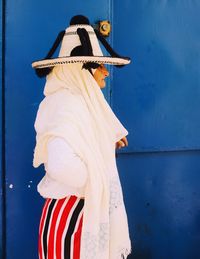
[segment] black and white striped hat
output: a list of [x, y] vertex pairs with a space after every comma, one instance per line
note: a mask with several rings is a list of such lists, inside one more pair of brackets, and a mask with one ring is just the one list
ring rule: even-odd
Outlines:
[[[69, 27], [59, 33], [52, 47], [45, 58], [41, 60], [35, 61], [32, 63], [32, 67], [36, 70], [37, 75], [40, 77], [46, 76], [51, 71], [54, 66], [59, 65], [70, 63], [77, 63], [75, 62], [83, 63], [83, 68], [88, 69], [93, 68], [97, 68], [101, 64], [109, 64], [117, 66], [122, 66], [130, 63], [130, 58], [121, 56], [116, 53], [111, 47], [105, 39], [99, 32], [99, 31], [91, 26], [87, 17], [80, 15], [72, 17]], [[58, 57], [52, 59], [52, 56], [57, 48], [62, 40], [61, 46]], [[99, 42], [100, 41], [107, 51], [111, 56], [104, 56], [100, 47]]]

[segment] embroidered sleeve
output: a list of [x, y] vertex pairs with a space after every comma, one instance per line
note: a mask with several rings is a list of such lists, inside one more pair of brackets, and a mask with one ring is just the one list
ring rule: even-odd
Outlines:
[[73, 150], [70, 146], [63, 138], [59, 137], [54, 137], [48, 141], [47, 148], [47, 163], [45, 163], [45, 168], [46, 172], [50, 175], [50, 177], [58, 181], [71, 186], [80, 188], [81, 187], [86, 183], [87, 177], [87, 168], [85, 164], [78, 155], [75, 154]]

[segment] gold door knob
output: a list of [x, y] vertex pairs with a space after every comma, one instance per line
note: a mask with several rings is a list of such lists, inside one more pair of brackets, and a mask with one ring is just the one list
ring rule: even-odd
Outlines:
[[99, 21], [99, 31], [103, 36], [108, 37], [111, 31], [111, 25], [109, 21], [107, 20], [102, 20], [104, 21]]

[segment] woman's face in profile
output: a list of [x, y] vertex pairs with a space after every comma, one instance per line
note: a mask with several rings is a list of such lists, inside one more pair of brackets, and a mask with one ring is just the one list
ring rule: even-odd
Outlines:
[[105, 77], [108, 77], [109, 76], [109, 72], [105, 66], [106, 65], [101, 64], [96, 70], [93, 76], [96, 81], [100, 87], [100, 88], [104, 88], [106, 84], [105, 81]]

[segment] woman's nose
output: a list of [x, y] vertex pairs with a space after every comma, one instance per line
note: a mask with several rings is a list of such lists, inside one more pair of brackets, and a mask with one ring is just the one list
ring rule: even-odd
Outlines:
[[103, 73], [105, 77], [108, 77], [109, 76], [109, 72], [104, 66]]

